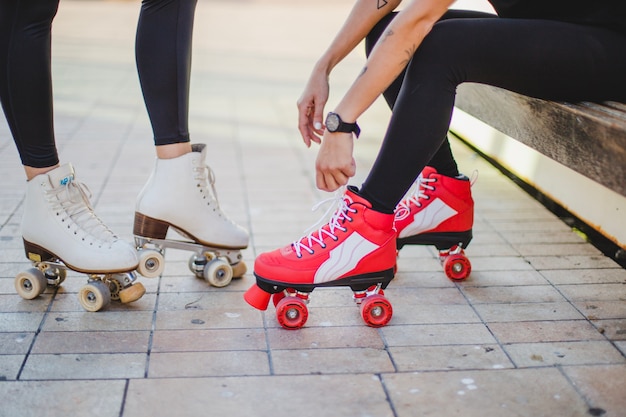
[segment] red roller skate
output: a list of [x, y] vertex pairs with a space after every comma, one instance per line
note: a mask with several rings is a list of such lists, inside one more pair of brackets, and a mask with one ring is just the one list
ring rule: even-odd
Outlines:
[[308, 317], [307, 303], [311, 292], [317, 287], [332, 287], [349, 286], [354, 293], [354, 299], [361, 308], [361, 314], [366, 324], [376, 328], [388, 324], [392, 314], [392, 304], [384, 297], [383, 291], [394, 277], [394, 267], [396, 255], [396, 232], [393, 226], [394, 216], [374, 211], [369, 202], [358, 195], [355, 188], [349, 187], [338, 203], [338, 207], [327, 224], [288, 246], [259, 255], [255, 262], [254, 271], [257, 281], [243, 296], [251, 306], [265, 311], [273, 294], [278, 322], [286, 329], [298, 329], [304, 325]]
[[474, 204], [471, 194], [471, 186], [473, 182], [468, 177], [454, 178], [445, 176], [437, 173], [435, 169], [429, 166], [425, 167], [408, 197], [398, 204], [395, 214], [395, 226], [398, 232], [397, 245], [398, 251], [405, 245], [433, 245], [439, 250], [439, 257], [446, 274], [451, 280], [462, 280], [468, 277], [471, 271], [471, 263], [463, 252], [472, 239]]

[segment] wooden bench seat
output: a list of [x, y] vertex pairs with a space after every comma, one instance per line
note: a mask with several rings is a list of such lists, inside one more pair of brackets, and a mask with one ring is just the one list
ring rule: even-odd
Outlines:
[[626, 197], [626, 104], [614, 102], [595, 103], [585, 102], [578, 103], [554, 102], [528, 97], [495, 87], [472, 83], [467, 83], [459, 86], [455, 105], [466, 113], [558, 162]]

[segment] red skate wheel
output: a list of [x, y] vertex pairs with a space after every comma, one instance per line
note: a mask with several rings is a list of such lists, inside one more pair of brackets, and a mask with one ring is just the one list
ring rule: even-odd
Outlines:
[[272, 299], [274, 306], [276, 307], [280, 301], [281, 300], [289, 294], [295, 294], [296, 292], [297, 291], [291, 288], [288, 288], [284, 290], [273, 294]]
[[276, 313], [277, 319], [283, 328], [293, 330], [303, 327], [308, 318], [308, 310], [304, 301], [298, 297], [285, 297], [279, 301], [276, 307]]
[[381, 327], [386, 325], [391, 320], [393, 313], [392, 305], [382, 294], [374, 294], [365, 298], [365, 299], [361, 304], [361, 314], [364, 321], [368, 326], [375, 327]]
[[444, 270], [447, 277], [453, 280], [463, 280], [467, 278], [470, 274], [471, 270], [471, 264], [468, 258], [462, 254], [452, 254], [444, 259], [443, 266]]

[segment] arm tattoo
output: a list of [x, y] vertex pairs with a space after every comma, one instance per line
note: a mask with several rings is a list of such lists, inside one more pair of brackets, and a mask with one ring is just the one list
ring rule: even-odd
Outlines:
[[361, 72], [358, 76], [357, 78], [359, 78], [364, 75], [368, 68], [366, 65], [365, 68], [364, 66]]
[[381, 9], [388, 4], [388, 1], [386, 0], [377, 0], [377, 9], [379, 10]]
[[406, 66], [412, 58], [415, 53], [416, 49], [417, 49], [416, 45], [412, 45], [412, 47], [405, 50], [406, 58], [401, 62], [403, 66]]

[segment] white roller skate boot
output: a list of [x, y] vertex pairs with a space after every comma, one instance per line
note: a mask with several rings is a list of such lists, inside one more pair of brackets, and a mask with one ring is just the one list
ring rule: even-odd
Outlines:
[[90, 281], [79, 291], [79, 301], [87, 311], [97, 311], [114, 299], [125, 303], [138, 300], [146, 291], [141, 283], [134, 283], [137, 277], [133, 271], [138, 267], [138, 257], [132, 245], [118, 238], [95, 214], [89, 200], [89, 193], [86, 186], [76, 181], [72, 164], [67, 164], [37, 176], [28, 182], [22, 222], [22, 233], [26, 255], [33, 263], [34, 267], [17, 275], [15, 285], [18, 294], [26, 299], [32, 299], [43, 293], [47, 285], [57, 286], [66, 278], [67, 269], [87, 274]]
[[[206, 279], [212, 286], [223, 287], [230, 283], [233, 277], [241, 277], [247, 270], [240, 251], [248, 246], [249, 232], [228, 218], [220, 208], [214, 186], [213, 171], [205, 164], [206, 156], [206, 144], [194, 144], [190, 153], [171, 159], [157, 159], [154, 170], [137, 199], [134, 226], [135, 241], [140, 257], [139, 272], [146, 277], [156, 277], [162, 273], [164, 266], [164, 254], [166, 247], [194, 252], [189, 260], [189, 268], [197, 277]], [[166, 236], [171, 229], [178, 234], [180, 238], [172, 239]]]

